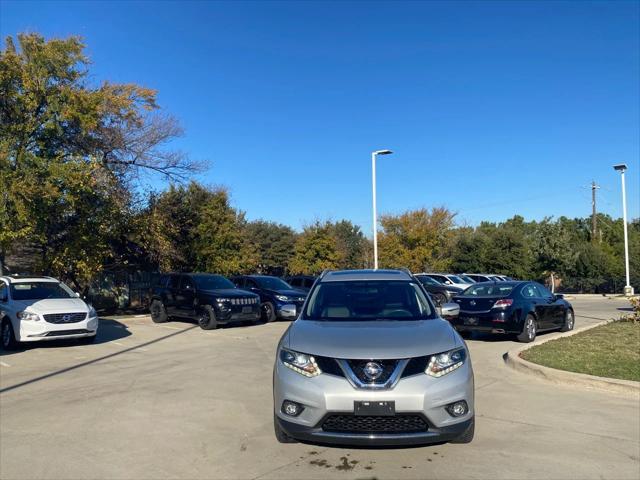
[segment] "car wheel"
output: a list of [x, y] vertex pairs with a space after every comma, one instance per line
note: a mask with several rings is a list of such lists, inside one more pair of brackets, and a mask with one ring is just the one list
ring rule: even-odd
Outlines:
[[473, 417], [469, 426], [463, 434], [457, 438], [451, 441], [450, 443], [460, 444], [464, 444], [469, 443], [473, 440], [475, 431], [475, 417]]
[[160, 300], [153, 300], [150, 306], [150, 312], [153, 323], [163, 323], [168, 320], [168, 316], [165, 308], [163, 304]]
[[277, 417], [274, 412], [274, 432], [277, 439], [279, 443], [298, 443], [295, 439], [289, 436], [281, 427], [278, 422]]
[[204, 330], [213, 330], [218, 327], [218, 323], [216, 318], [215, 313], [212, 307], [206, 304], [201, 310], [198, 317], [198, 325]]
[[17, 349], [18, 343], [15, 338], [14, 331], [11, 322], [8, 320], [4, 320], [0, 329], [0, 343], [3, 350], [7, 351]]
[[441, 293], [434, 293], [432, 297], [434, 301], [436, 307], [439, 307], [446, 303], [447, 303], [447, 299], [445, 295]]
[[270, 302], [266, 302], [261, 306], [262, 312], [262, 317], [263, 321], [268, 322], [273, 322], [276, 318], [275, 309], [272, 303]]
[[535, 318], [530, 314], [528, 314], [524, 321], [522, 333], [517, 336], [517, 341], [524, 343], [529, 343], [535, 340], [537, 330]]
[[575, 322], [575, 318], [574, 313], [571, 309], [567, 309], [565, 313], [565, 322], [563, 326], [560, 330], [561, 332], [565, 332], [573, 330]]

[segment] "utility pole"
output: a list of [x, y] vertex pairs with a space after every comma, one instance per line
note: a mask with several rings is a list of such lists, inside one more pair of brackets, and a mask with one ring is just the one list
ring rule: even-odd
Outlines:
[[596, 190], [600, 188], [593, 180], [591, 185], [592, 193], [592, 219], [591, 240], [594, 244], [597, 240], [597, 226], [596, 195]]

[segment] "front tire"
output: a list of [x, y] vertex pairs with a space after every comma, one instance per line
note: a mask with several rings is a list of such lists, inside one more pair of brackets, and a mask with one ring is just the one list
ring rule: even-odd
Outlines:
[[6, 319], [2, 323], [0, 330], [0, 344], [3, 350], [8, 351], [15, 350], [18, 346], [18, 342], [15, 337], [13, 327], [10, 320]]
[[210, 305], [205, 305], [202, 309], [198, 318], [198, 325], [204, 330], [213, 330], [218, 327], [218, 323], [213, 309]]
[[523, 327], [522, 333], [517, 336], [517, 341], [524, 343], [529, 343], [535, 340], [537, 331], [536, 321], [532, 314], [528, 314], [525, 319]]
[[278, 421], [275, 412], [273, 416], [274, 418], [274, 430], [275, 436], [279, 443], [291, 444], [292, 443], [298, 443], [294, 438], [289, 436], [281, 427]]
[[471, 423], [467, 429], [462, 435], [455, 439], [450, 442], [456, 444], [464, 444], [471, 443], [474, 437], [475, 429], [475, 417], [473, 417]]
[[274, 305], [270, 302], [265, 302], [262, 306], [262, 320], [268, 323], [272, 322], [276, 320], [276, 315]]
[[444, 304], [447, 303], [447, 298], [444, 294], [440, 293], [434, 293], [432, 297], [436, 307], [440, 307]]
[[168, 320], [168, 316], [164, 305], [161, 301], [156, 299], [151, 302], [150, 309], [151, 318], [154, 323], [163, 323]]
[[573, 330], [575, 323], [575, 316], [573, 310], [569, 309], [567, 309], [565, 313], [565, 322], [563, 326], [560, 330], [561, 332], [565, 332]]

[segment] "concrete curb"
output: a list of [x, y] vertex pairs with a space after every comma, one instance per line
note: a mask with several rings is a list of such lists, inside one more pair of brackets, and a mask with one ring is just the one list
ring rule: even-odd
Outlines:
[[571, 336], [614, 321], [613, 319], [599, 322], [595, 324], [545, 338], [537, 342], [523, 345], [507, 352], [504, 356], [505, 363], [510, 367], [522, 373], [529, 374], [553, 383], [565, 385], [573, 385], [585, 388], [627, 395], [640, 398], [640, 382], [601, 377], [551, 368], [527, 361], [520, 357], [521, 353], [529, 349], [557, 339]]

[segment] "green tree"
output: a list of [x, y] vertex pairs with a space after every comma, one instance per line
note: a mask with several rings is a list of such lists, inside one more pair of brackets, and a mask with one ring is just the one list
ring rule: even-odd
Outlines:
[[304, 228], [303, 232], [298, 237], [295, 246], [294, 254], [289, 264], [289, 269], [292, 274], [304, 274], [315, 275], [320, 273], [326, 269], [339, 269], [340, 255], [336, 247], [336, 239], [331, 224], [318, 221]]
[[293, 256], [296, 239], [296, 235], [292, 228], [278, 223], [259, 220], [247, 223], [244, 229], [246, 239], [255, 251], [259, 259], [258, 266], [259, 270], [264, 273], [274, 273], [283, 271]]

